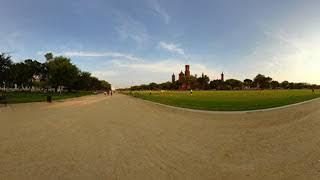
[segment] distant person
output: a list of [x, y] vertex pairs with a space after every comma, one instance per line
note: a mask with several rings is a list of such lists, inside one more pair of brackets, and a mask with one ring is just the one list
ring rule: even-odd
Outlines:
[[313, 86], [312, 91], [313, 95], [315, 92], [315, 88]]
[[110, 91], [112, 97], [113, 93], [111, 90], [111, 93]]
[[109, 97], [110, 92], [108, 89], [107, 94]]
[[190, 95], [192, 96], [193, 92], [192, 88], [190, 91]]

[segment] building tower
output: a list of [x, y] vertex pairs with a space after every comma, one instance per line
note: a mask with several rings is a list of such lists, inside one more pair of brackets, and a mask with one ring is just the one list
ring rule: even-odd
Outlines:
[[184, 79], [184, 75], [182, 71], [179, 73], [179, 81], [183, 80]]
[[221, 81], [224, 81], [224, 73], [222, 71], [221, 76]]
[[190, 66], [189, 65], [185, 65], [185, 75], [186, 77], [190, 77]]
[[175, 74], [173, 72], [172, 77], [172, 83], [176, 82], [175, 81]]

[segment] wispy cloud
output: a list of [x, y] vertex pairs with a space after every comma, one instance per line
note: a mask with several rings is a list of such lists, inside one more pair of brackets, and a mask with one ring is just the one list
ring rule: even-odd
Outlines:
[[[140, 61], [142, 60], [132, 55], [123, 53], [115, 52], [101, 52], [83, 51], [68, 51], [66, 52], [51, 52], [55, 55], [61, 55], [71, 57], [104, 57], [119, 58], [123, 58], [129, 60], [136, 61]], [[40, 51], [36, 54], [41, 55], [43, 55], [47, 52], [41, 51]]]
[[146, 28], [142, 23], [137, 20], [136, 20], [124, 13], [119, 11], [114, 11], [114, 13], [116, 17], [117, 24], [115, 28], [116, 31], [119, 35], [120, 39], [125, 40], [132, 40], [136, 42], [139, 46], [142, 46], [148, 42], [150, 38], [150, 36]]
[[320, 83], [320, 77], [314, 75], [319, 73], [320, 65], [320, 54], [319, 49], [320, 33], [308, 33], [300, 34], [299, 36], [293, 33], [277, 29], [269, 29], [263, 28], [262, 31], [265, 37], [256, 46], [251, 53], [239, 59], [240, 61], [233, 63], [231, 70], [238, 73], [238, 77], [242, 75], [249, 77], [257, 74], [258, 73], [262, 73], [270, 76], [279, 81], [287, 80], [297, 82]]
[[23, 41], [23, 35], [22, 33], [18, 31], [8, 32], [4, 32], [0, 31], [0, 52], [8, 53], [15, 56], [15, 58], [13, 58], [13, 61], [18, 61], [26, 57], [22, 57], [21, 54], [25, 49], [25, 45]]
[[162, 41], [160, 43], [159, 41], [159, 46], [164, 49], [172, 53], [175, 53], [185, 56], [185, 52], [181, 47], [180, 49], [179, 45], [171, 43], [167, 43]]
[[[90, 71], [95, 76], [101, 79], [105, 79], [112, 83], [116, 87], [127, 87], [131, 85], [147, 83], [154, 82], [161, 82], [170, 81], [172, 73], [178, 74], [182, 70], [184, 70], [184, 65], [186, 64], [186, 60], [184, 58], [180, 59], [179, 58], [159, 59], [149, 59], [136, 56], [124, 53], [114, 52], [103, 52], [81, 51], [67, 51], [58, 53], [53, 51], [53, 54], [58, 55], [62, 55], [70, 57], [97, 58], [103, 57], [104, 61], [98, 62], [94, 69]], [[193, 59], [187, 61], [191, 66], [191, 73], [200, 75], [202, 72], [208, 75], [213, 79], [213, 77], [217, 77], [219, 71], [215, 69], [200, 63]], [[38, 52], [38, 55], [42, 55], [46, 52]]]
[[147, 0], [148, 3], [153, 12], [159, 16], [163, 18], [164, 22], [167, 24], [169, 24], [171, 18], [167, 12], [160, 4], [158, 0]]
[[[118, 87], [126, 87], [131, 85], [140, 84], [144, 84], [152, 82], [165, 82], [170, 80], [172, 73], [178, 74], [182, 70], [184, 70], [185, 61], [181, 59], [169, 58], [171, 59], [156, 59], [150, 60], [139, 58], [142, 61], [131, 61], [124, 59], [118, 58], [114, 58], [116, 59], [109, 60], [107, 64], [100, 66], [98, 70], [93, 73], [100, 78], [110, 80], [110, 82]], [[201, 64], [195, 61], [190, 62], [191, 66], [191, 73], [200, 75], [202, 72], [208, 75], [213, 79], [213, 78], [218, 76], [218, 71], [203, 64]]]

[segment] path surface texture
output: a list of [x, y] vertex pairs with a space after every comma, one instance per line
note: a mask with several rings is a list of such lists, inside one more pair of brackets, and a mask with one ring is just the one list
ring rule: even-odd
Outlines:
[[282, 109], [260, 112], [234, 113], [207, 113], [193, 112], [162, 106], [123, 95], [116, 95], [112, 97], [97, 95], [48, 104], [44, 103], [19, 104], [0, 109], [0, 179], [172, 179], [315, 179], [320, 179], [320, 99], [315, 101]]

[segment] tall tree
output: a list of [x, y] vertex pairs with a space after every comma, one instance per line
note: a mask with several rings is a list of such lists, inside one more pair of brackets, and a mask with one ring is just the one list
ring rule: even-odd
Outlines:
[[254, 79], [254, 84], [255, 84], [257, 88], [266, 89], [270, 88], [270, 84], [272, 80], [272, 78], [264, 76], [265, 75], [258, 74]]
[[3, 86], [5, 82], [7, 85], [10, 81], [10, 69], [12, 65], [12, 63], [11, 56], [8, 55], [4, 53], [1, 53], [0, 56], [0, 86]]
[[280, 88], [287, 89], [289, 88], [289, 82], [287, 81], [282, 81], [284, 82], [281, 82], [280, 86], [282, 87]]
[[250, 79], [245, 79], [243, 83], [243, 84], [245, 87], [246, 88], [251, 88], [253, 85], [253, 81]]
[[12, 83], [16, 84], [17, 85], [19, 89], [23, 87], [26, 87], [28, 84], [29, 77], [28, 76], [28, 68], [25, 63], [21, 62], [20, 62], [12, 65], [11, 70], [11, 77]]
[[49, 52], [44, 55], [46, 59], [46, 61], [49, 61], [54, 59], [54, 57], [52, 53], [50, 52]]
[[48, 80], [50, 85], [55, 88], [56, 91], [59, 86], [64, 86], [70, 88], [71, 88], [73, 84], [76, 80], [79, 72], [78, 68], [73, 64], [71, 63], [70, 59], [62, 56], [58, 56], [60, 57], [56, 57], [52, 60], [47, 63], [48, 73]]
[[81, 90], [91, 90], [91, 82], [92, 78], [90, 73], [88, 72], [80, 72], [77, 78], [77, 79], [74, 84], [74, 89]]
[[100, 90], [111, 90], [111, 84], [106, 81], [102, 80], [101, 82], [100, 80], [101, 88]]
[[198, 87], [196, 88], [204, 90], [209, 89], [209, 84], [210, 80], [208, 76], [203, 74], [202, 75], [202, 76], [198, 78], [197, 77]]
[[234, 79], [229, 79], [225, 81], [226, 85], [231, 87], [231, 89], [239, 89], [237, 90], [242, 89], [242, 82], [238, 80]]
[[272, 89], [278, 89], [280, 87], [280, 83], [277, 81], [272, 81], [270, 84]]

